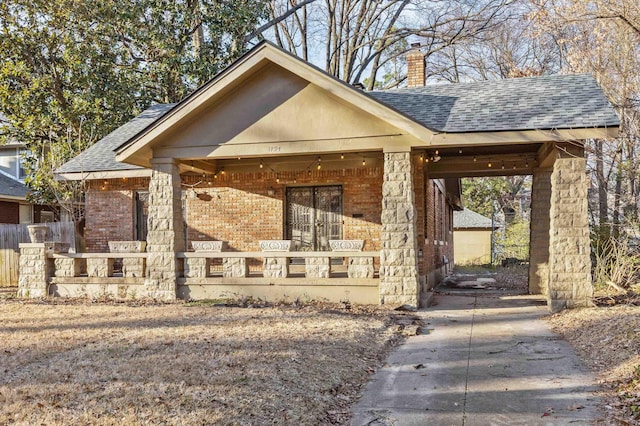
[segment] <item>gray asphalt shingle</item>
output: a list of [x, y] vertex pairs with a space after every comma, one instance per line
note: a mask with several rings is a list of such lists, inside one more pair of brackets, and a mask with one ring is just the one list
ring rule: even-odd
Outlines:
[[160, 118], [172, 108], [176, 104], [158, 104], [150, 107], [127, 123], [115, 130], [56, 170], [59, 173], [129, 170], [144, 169], [141, 167], [115, 161], [115, 154], [114, 150], [131, 139], [142, 130]]
[[[452, 133], [519, 130], [539, 130], [619, 126], [619, 120], [607, 99], [591, 75], [577, 75], [559, 75], [457, 84], [436, 85], [367, 93], [373, 98], [391, 107], [417, 122], [435, 131]], [[144, 129], [167, 113], [175, 104], [153, 105], [129, 122], [109, 134], [88, 149], [60, 167], [56, 173], [129, 170], [140, 169], [140, 167], [117, 162], [114, 150], [126, 143]]]
[[491, 219], [484, 216], [474, 211], [465, 208], [464, 210], [460, 211], [454, 211], [453, 214], [454, 229], [462, 228], [466, 229], [473, 228], [492, 228], [492, 223]]
[[557, 75], [455, 84], [432, 85], [370, 93], [373, 97], [433, 130], [450, 133], [519, 130], [540, 130], [619, 126], [619, 120], [602, 91], [592, 76], [588, 74]]
[[3, 196], [19, 197], [23, 198], [27, 196], [29, 190], [27, 186], [20, 182], [4, 175], [0, 173], [0, 197]]

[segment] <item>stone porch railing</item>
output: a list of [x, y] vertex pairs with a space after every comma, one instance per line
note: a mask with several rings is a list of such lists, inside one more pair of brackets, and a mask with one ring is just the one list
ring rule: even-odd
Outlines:
[[[291, 252], [287, 251], [229, 252], [217, 251], [176, 252], [176, 259], [184, 265], [184, 273], [176, 277], [176, 297], [193, 299], [222, 297], [220, 294], [247, 295], [275, 300], [298, 294], [317, 299], [338, 300], [348, 299], [355, 303], [377, 303], [379, 279], [377, 268], [380, 252], [344, 251]], [[20, 286], [18, 294], [22, 297], [41, 297], [47, 295], [77, 297], [88, 296], [92, 297], [107, 296], [120, 298], [143, 297], [148, 296], [144, 278], [148, 277], [147, 252], [111, 253], [67, 253], [57, 248], [55, 243], [24, 244], [21, 248]], [[123, 272], [114, 271], [114, 265], [120, 259]], [[250, 263], [263, 266], [250, 272], [248, 267]], [[216, 262], [221, 268], [211, 268]], [[335, 259], [347, 259], [343, 263]]]
[[[184, 278], [205, 278], [212, 277], [211, 269], [212, 259], [222, 259], [222, 277], [229, 278], [246, 278], [251, 276], [249, 269], [249, 259], [263, 259], [262, 277], [266, 278], [289, 278], [292, 274], [292, 259], [304, 259], [304, 278], [362, 278], [373, 279], [377, 274], [374, 265], [374, 259], [379, 258], [380, 253], [376, 251], [363, 252], [359, 251], [330, 251], [295, 252], [285, 251], [259, 252], [229, 252], [199, 251], [178, 253], [177, 257], [184, 260]], [[346, 258], [346, 274], [333, 270], [331, 259]]]

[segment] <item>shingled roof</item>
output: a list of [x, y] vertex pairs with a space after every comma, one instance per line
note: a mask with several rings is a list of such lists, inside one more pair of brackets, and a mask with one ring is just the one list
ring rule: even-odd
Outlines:
[[492, 220], [474, 211], [465, 208], [464, 210], [460, 211], [454, 211], [453, 214], [454, 229], [492, 229]]
[[454, 84], [445, 84], [385, 91], [370, 92], [373, 97], [429, 128], [437, 131], [451, 133], [520, 130], [544, 130], [619, 126], [619, 120], [594, 78], [588, 74], [556, 75]]
[[150, 107], [124, 125], [118, 128], [84, 151], [57, 169], [55, 173], [64, 173], [131, 170], [144, 169], [141, 167], [119, 162], [115, 160], [115, 154], [114, 150], [128, 141], [141, 131], [167, 113], [176, 104], [157, 104]]
[[[603, 93], [592, 76], [584, 74], [580, 75], [559, 75], [467, 83], [436, 85], [366, 93], [372, 98], [394, 109], [414, 121], [436, 132], [459, 133], [475, 132], [541, 130], [583, 128], [605, 128], [619, 125], [619, 120]], [[151, 107], [92, 146], [57, 170], [59, 174], [85, 172], [135, 170], [143, 168], [115, 161], [115, 150], [130, 141], [143, 130], [151, 125], [172, 109], [175, 104], [159, 104]]]
[[0, 198], [3, 196], [25, 198], [29, 191], [28, 187], [22, 183], [16, 180], [2, 174], [0, 174]]

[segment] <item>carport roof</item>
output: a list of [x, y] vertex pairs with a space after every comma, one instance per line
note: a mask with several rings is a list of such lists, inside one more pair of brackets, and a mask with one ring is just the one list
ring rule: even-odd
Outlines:
[[453, 84], [430, 85], [422, 87], [373, 92], [372, 96], [427, 127], [441, 132], [456, 133], [521, 130], [540, 130], [609, 127], [619, 126], [619, 119], [593, 77], [588, 74], [558, 75]]

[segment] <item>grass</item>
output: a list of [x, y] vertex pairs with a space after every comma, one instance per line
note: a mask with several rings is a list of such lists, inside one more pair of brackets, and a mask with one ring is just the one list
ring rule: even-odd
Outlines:
[[202, 424], [332, 424], [349, 422], [348, 406], [357, 398], [359, 390], [382, 360], [398, 337], [390, 313], [376, 308], [353, 308], [356, 312], [332, 306], [290, 306], [246, 308], [201, 305], [189, 306], [182, 303], [153, 305], [54, 301], [27, 302], [16, 300], [3, 300], [0, 306], [0, 424], [93, 424], [108, 425], [165, 424], [197, 425]]

